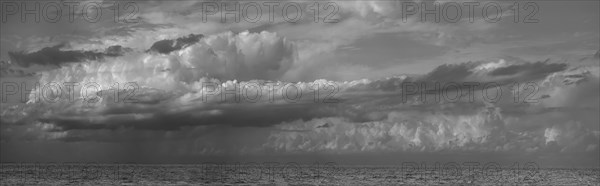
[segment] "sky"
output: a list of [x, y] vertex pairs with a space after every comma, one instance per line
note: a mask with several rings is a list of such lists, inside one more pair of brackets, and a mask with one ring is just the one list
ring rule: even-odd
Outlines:
[[[388, 1], [384, 0], [306, 1], [176, 1], [134, 1], [130, 3], [107, 1], [83, 1], [73, 6], [73, 14], [64, 2], [40, 1], [40, 22], [35, 21], [35, 14], [20, 15], [26, 9], [35, 9], [35, 2], [2, 1], [2, 20], [0, 30], [0, 49], [2, 94], [0, 141], [2, 161], [82, 161], [163, 163], [218, 161], [335, 161], [354, 164], [383, 164], [416, 161], [434, 162], [467, 161], [522, 163], [533, 161], [543, 166], [578, 167], [600, 167], [600, 70], [600, 2], [595, 0], [489, 1], [442, 0], [436, 1]], [[439, 12], [428, 15], [420, 12], [436, 6]], [[465, 5], [479, 3], [470, 16]]]

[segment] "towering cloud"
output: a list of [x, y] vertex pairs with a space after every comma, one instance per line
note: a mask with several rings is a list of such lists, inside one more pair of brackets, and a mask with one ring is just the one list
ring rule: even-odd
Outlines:
[[79, 82], [83, 84], [93, 82], [103, 87], [109, 87], [117, 83], [136, 82], [138, 86], [165, 89], [188, 89], [192, 84], [204, 77], [226, 80], [276, 79], [280, 77], [290, 68], [294, 61], [296, 53], [293, 44], [285, 39], [273, 33], [264, 32], [258, 33], [252, 33], [244, 32], [239, 34], [227, 33], [208, 36], [182, 50], [172, 52], [168, 54], [152, 53], [131, 53], [122, 57], [101, 61], [91, 61], [64, 65], [62, 68], [41, 72], [40, 84], [46, 84], [52, 82]]
[[[90, 141], [113, 142], [147, 139], [160, 140], [188, 140], [194, 148], [183, 145], [174, 150], [207, 155], [216, 154], [261, 154], [272, 152], [287, 154], [310, 153], [345, 154], [369, 152], [523, 152], [531, 153], [596, 152], [600, 131], [597, 124], [600, 119], [592, 113], [598, 110], [598, 98], [591, 93], [598, 93], [599, 76], [597, 67], [581, 67], [565, 68], [564, 64], [545, 62], [517, 62], [501, 60], [497, 62], [473, 62], [454, 65], [442, 65], [423, 76], [397, 76], [374, 81], [365, 79], [347, 82], [321, 81], [290, 83], [276, 81], [224, 81], [225, 77], [236, 77], [249, 71], [236, 71], [217, 64], [235, 62], [246, 66], [285, 63], [268, 51], [287, 42], [283, 39], [268, 33], [235, 35], [226, 33], [207, 37], [201, 41], [180, 51], [167, 54], [141, 54], [137, 56], [125, 56], [111, 62], [86, 62], [78, 66], [66, 66], [43, 74], [40, 83], [82, 80], [86, 82], [98, 81], [102, 85], [124, 81], [138, 82], [140, 86], [131, 98], [136, 101], [130, 102], [113, 98], [114, 94], [107, 89], [89, 92], [93, 95], [104, 95], [93, 99], [83, 99], [79, 94], [74, 101], [64, 97], [57, 102], [40, 101], [5, 109], [2, 114], [3, 140], [25, 139], [29, 140]], [[451, 88], [452, 95], [464, 94], [459, 100], [450, 100], [445, 96], [448, 90], [430, 91], [426, 94], [442, 95], [440, 101], [421, 101], [419, 93], [404, 96], [403, 83], [452, 83], [475, 82], [484, 83], [497, 80], [498, 76], [516, 83], [536, 82], [537, 90], [531, 99], [538, 102], [515, 101], [515, 97], [528, 98], [527, 87], [517, 87], [518, 92], [511, 91], [513, 84], [497, 84], [503, 91], [502, 98], [492, 102], [485, 98], [487, 90], [496, 91], [493, 87], [475, 89], [474, 101], [464, 95], [468, 87]], [[314, 86], [319, 86], [326, 96], [331, 92], [337, 101], [328, 103], [321, 100], [315, 101]], [[291, 101], [281, 88], [290, 85], [303, 92], [303, 97]], [[206, 131], [221, 130], [243, 134], [233, 139], [223, 139]], [[223, 100], [223, 90], [237, 90], [243, 101]], [[200, 76], [203, 69], [222, 73], [222, 80]], [[199, 139], [216, 141], [223, 140], [236, 143], [219, 146], [212, 143], [197, 143]], [[249, 100], [247, 92], [262, 94], [257, 100]], [[253, 40], [264, 48], [253, 48], [244, 42]], [[337, 89], [333, 90], [323, 89], [331, 85]], [[279, 87], [273, 91], [267, 87]], [[443, 77], [452, 77], [444, 82]], [[120, 90], [125, 94], [131, 90]], [[463, 74], [450, 76], [459, 72]]]
[[[594, 113], [598, 111], [599, 73], [597, 63], [586, 63], [579, 66], [553, 60], [531, 62], [513, 59], [459, 63], [438, 65], [422, 75], [399, 75], [376, 79], [364, 79], [348, 81], [333, 81], [322, 79], [304, 82], [282, 82], [289, 73], [298, 73], [309, 64], [321, 68], [322, 64], [301, 61], [315, 58], [301, 58], [297, 46], [303, 46], [303, 52], [312, 52], [310, 42], [293, 40], [271, 32], [227, 32], [205, 35], [193, 34], [179, 38], [162, 40], [137, 51], [116, 45], [101, 51], [65, 50], [62, 44], [30, 53], [11, 53], [11, 57], [22, 66], [33, 65], [51, 65], [57, 68], [38, 73], [40, 87], [34, 87], [27, 105], [2, 106], [1, 120], [2, 142], [27, 141], [80, 142], [97, 142], [109, 144], [136, 143], [157, 148], [156, 152], [180, 152], [185, 155], [280, 154], [304, 154], [308, 153], [343, 154], [392, 152], [440, 153], [464, 153], [511, 152], [531, 155], [574, 152], [595, 153], [599, 150], [597, 142], [600, 138], [599, 117]], [[378, 14], [394, 17], [396, 13], [387, 10], [383, 4], [374, 3], [359, 12], [366, 18]], [[60, 92], [50, 91], [44, 86], [59, 83]], [[499, 99], [490, 100], [489, 92], [495, 92], [500, 89]], [[480, 83], [479, 87], [472, 89], [462, 83]], [[74, 91], [66, 87], [65, 83], [76, 83]], [[533, 93], [526, 85], [531, 82], [536, 85]], [[410, 90], [405, 87], [407, 83], [418, 86]], [[444, 86], [452, 83], [459, 85], [451, 88]], [[482, 87], [487, 83], [496, 83], [491, 87]], [[4, 71], [9, 68], [4, 64], [0, 70]], [[435, 83], [441, 83], [442, 87], [434, 87]], [[586, 62], [598, 58], [588, 57]]]

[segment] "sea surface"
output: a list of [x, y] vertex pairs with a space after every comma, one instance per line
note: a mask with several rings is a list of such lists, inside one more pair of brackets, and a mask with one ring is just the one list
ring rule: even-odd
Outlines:
[[600, 168], [579, 168], [575, 169], [557, 168], [528, 169], [522, 168], [482, 169], [464, 167], [459, 169], [445, 168], [435, 168], [413, 169], [409, 167], [395, 166], [347, 166], [328, 164], [313, 165], [291, 164], [227, 164], [70, 164], [66, 163], [48, 164], [37, 164], [3, 163], [0, 171], [1, 177], [0, 185], [600, 185]]

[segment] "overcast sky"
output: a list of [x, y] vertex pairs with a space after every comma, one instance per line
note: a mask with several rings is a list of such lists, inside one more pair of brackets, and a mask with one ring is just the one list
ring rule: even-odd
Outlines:
[[[382, 163], [412, 161], [465, 161], [469, 160], [511, 162], [535, 161], [544, 166], [599, 166], [600, 146], [599, 85], [600, 5], [599, 1], [492, 1], [480, 2], [471, 20], [463, 0], [439, 0], [437, 5], [460, 5], [463, 13], [456, 21], [441, 18], [439, 22], [418, 13], [404, 11], [407, 1], [319, 1], [320, 13], [315, 22], [313, 1], [281, 2], [272, 15], [264, 1], [247, 1], [218, 4], [217, 8], [239, 4], [242, 8], [251, 3], [257, 3], [263, 12], [259, 16], [253, 8], [243, 15], [257, 20], [249, 21], [243, 18], [237, 23], [232, 15], [222, 21], [220, 12], [207, 15], [203, 1], [134, 1], [127, 10], [122, 2], [117, 23], [109, 2], [88, 1], [74, 8], [80, 11], [85, 3], [102, 4], [102, 16], [92, 23], [78, 13], [70, 23], [67, 6], [62, 6], [62, 18], [56, 24], [42, 17], [38, 24], [31, 15], [23, 23], [18, 9], [15, 14], [2, 14], [0, 57], [2, 61], [1, 161], [83, 161], [200, 162], [211, 158], [240, 161], [281, 159], [288, 161], [333, 160], [349, 163]], [[46, 85], [53, 83], [78, 82], [80, 87], [91, 82], [102, 87], [103, 97], [99, 100], [84, 100], [78, 91], [71, 100], [65, 91], [57, 101], [21, 99], [22, 88], [40, 94], [40, 88], [33, 88], [35, 83]], [[290, 101], [285, 94], [260, 91], [263, 96], [254, 101], [233, 102], [226, 100], [205, 85], [242, 89], [247, 84], [269, 87], [290, 83], [304, 93], [298, 100]], [[485, 92], [497, 92], [495, 87], [459, 87], [430, 91], [425, 103], [402, 88], [402, 82], [428, 85], [471, 82], [496, 85], [503, 92], [495, 100], [485, 96]], [[108, 88], [116, 83], [123, 89], [130, 82], [135, 82], [134, 103], [125, 102], [122, 97], [116, 101]], [[302, 14], [298, 20], [286, 21], [281, 7], [289, 4], [300, 5]], [[503, 8], [501, 16], [488, 9], [488, 15], [482, 15], [482, 7], [490, 2]], [[314, 85], [337, 88], [322, 90], [318, 102], [314, 102]], [[474, 91], [472, 101], [466, 95], [457, 100], [451, 99], [459, 92], [464, 92]], [[331, 90], [335, 103], [322, 103]], [[296, 16], [293, 6], [289, 12], [288, 18]], [[433, 6], [434, 1], [422, 1], [427, 6]], [[514, 83], [522, 85], [515, 94]], [[434, 100], [435, 95], [442, 95], [441, 101]], [[525, 85], [533, 82], [534, 91]], [[57, 15], [52, 6], [49, 14]]]

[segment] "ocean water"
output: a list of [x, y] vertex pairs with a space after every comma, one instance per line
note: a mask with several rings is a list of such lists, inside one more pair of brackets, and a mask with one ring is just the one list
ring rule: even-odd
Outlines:
[[215, 164], [70, 164], [66, 163], [52, 164], [24, 164], [7, 163], [2, 164], [0, 185], [600, 185], [600, 168], [585, 168], [574, 169], [556, 168], [534, 169], [492, 169], [488, 170], [474, 169], [427, 169], [413, 170], [398, 166], [354, 166], [332, 165], [268, 164], [251, 164], [237, 165]]

